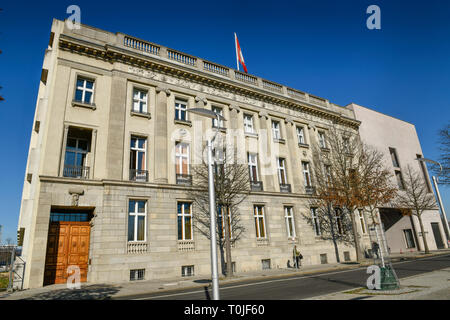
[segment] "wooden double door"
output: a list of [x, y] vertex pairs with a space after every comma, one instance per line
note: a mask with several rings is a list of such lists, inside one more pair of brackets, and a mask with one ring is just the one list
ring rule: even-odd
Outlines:
[[[80, 271], [80, 282], [87, 282], [87, 275], [89, 255], [90, 227], [89, 222], [71, 221], [57, 221], [55, 222], [50, 222], [48, 237], [46, 259], [44, 277], [44, 285], [66, 283], [69, 276], [74, 275], [75, 269]], [[69, 269], [70, 266], [76, 266]]]

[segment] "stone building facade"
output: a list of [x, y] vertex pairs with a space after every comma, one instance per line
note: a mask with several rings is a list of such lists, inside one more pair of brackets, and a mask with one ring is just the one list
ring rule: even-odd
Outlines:
[[[22, 254], [27, 263], [24, 289], [67, 280], [67, 267], [79, 264], [81, 281], [104, 283], [210, 274], [210, 241], [192, 228], [192, 212], [196, 210], [190, 193], [191, 165], [198, 161], [207, 135], [213, 133], [212, 122], [185, 111], [191, 107], [203, 107], [221, 112], [227, 121], [219, 125], [222, 134], [233, 135], [237, 145], [242, 147], [240, 160], [257, 166], [252, 192], [239, 209], [246, 232], [231, 251], [236, 272], [272, 268], [285, 268], [295, 244], [304, 256], [302, 263], [306, 265], [335, 262], [334, 246], [318, 237], [313, 229], [300, 214], [309, 210], [306, 206], [312, 187], [306, 180], [303, 166], [312, 159], [310, 144], [333, 124], [358, 132], [359, 123], [351, 110], [334, 104], [325, 99], [241, 72], [174, 50], [120, 33], [112, 33], [83, 25], [78, 29], [69, 29], [64, 21], [54, 20], [51, 29], [50, 41], [45, 53], [25, 176], [19, 222], [19, 227], [24, 233]], [[340, 245], [339, 249], [345, 260], [355, 260], [355, 248]], [[360, 243], [369, 243], [368, 235], [361, 232]], [[361, 219], [356, 219], [359, 230], [367, 230], [360, 225]]]

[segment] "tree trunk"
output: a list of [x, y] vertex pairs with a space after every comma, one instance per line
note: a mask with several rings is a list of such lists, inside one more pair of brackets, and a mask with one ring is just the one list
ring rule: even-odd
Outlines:
[[336, 259], [337, 263], [340, 263], [340, 259], [339, 252], [337, 244], [335, 231], [334, 228], [335, 219], [334, 218], [331, 211], [330, 204], [328, 207], [328, 217], [330, 225], [330, 229], [332, 237], [332, 239], [335, 251]]
[[351, 218], [353, 231], [355, 248], [356, 254], [356, 258], [357, 262], [360, 262], [361, 260], [361, 255], [358, 237], [357, 226], [356, 228], [356, 223], [353, 212], [347, 209], [348, 213], [349, 213]]
[[233, 275], [232, 265], [231, 248], [231, 242], [230, 238], [231, 238], [230, 234], [229, 221], [228, 212], [228, 208], [227, 206], [225, 213], [223, 213], [225, 228], [225, 239], [226, 259], [226, 277], [232, 277]]
[[425, 231], [423, 225], [423, 224], [420, 213], [419, 215], [418, 213], [417, 215], [419, 222], [421, 230], [423, 242], [424, 243], [425, 253], [428, 254], [429, 252], [429, 250], [426, 237]]

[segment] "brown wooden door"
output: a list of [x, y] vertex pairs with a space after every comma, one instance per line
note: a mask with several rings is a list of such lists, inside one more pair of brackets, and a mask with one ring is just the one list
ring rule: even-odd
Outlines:
[[78, 222], [60, 221], [50, 223], [47, 248], [46, 261], [44, 276], [44, 285], [53, 284], [66, 283], [70, 274], [67, 271], [69, 266], [74, 265], [80, 267], [80, 282], [87, 282], [87, 275], [89, 251], [90, 226], [89, 222]]

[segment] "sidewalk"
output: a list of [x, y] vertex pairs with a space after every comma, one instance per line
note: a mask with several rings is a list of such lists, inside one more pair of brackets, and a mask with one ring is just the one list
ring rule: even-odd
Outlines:
[[411, 277], [400, 279], [400, 288], [397, 290], [386, 291], [378, 290], [369, 290], [366, 288], [362, 288], [334, 293], [311, 298], [306, 300], [450, 300], [450, 283], [449, 279], [450, 273], [450, 268], [444, 269]]
[[[0, 300], [9, 300], [32, 299], [46, 300], [59, 299], [77, 300], [84, 299], [115, 299], [126, 298], [127, 296], [144, 294], [156, 292], [162, 292], [166, 293], [174, 290], [205, 287], [210, 284], [210, 278], [203, 276], [193, 276], [195, 277], [183, 278], [179, 277], [175, 278], [141, 281], [117, 283], [118, 284], [81, 284], [81, 289], [68, 289], [66, 284], [51, 285], [45, 287], [13, 292], [14, 293], [0, 292]], [[287, 268], [273, 269], [239, 273], [230, 279], [220, 278], [219, 281], [221, 285], [229, 283], [234, 283], [251, 280], [273, 279], [287, 277], [295, 275], [308, 275], [322, 272], [353, 269], [373, 264], [373, 260], [369, 259], [359, 263], [353, 262], [336, 264], [332, 264], [308, 266], [303, 266], [299, 269]], [[450, 249], [435, 251], [427, 255], [415, 252], [395, 255], [391, 255], [392, 262], [419, 258], [450, 253]]]

